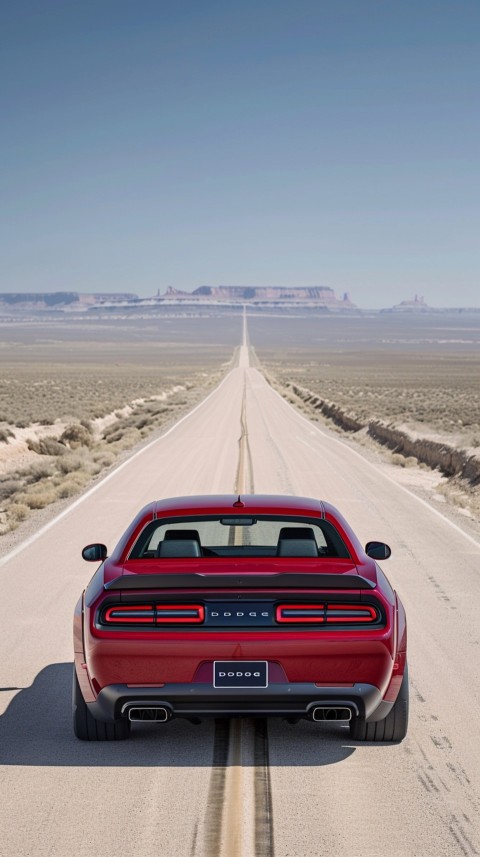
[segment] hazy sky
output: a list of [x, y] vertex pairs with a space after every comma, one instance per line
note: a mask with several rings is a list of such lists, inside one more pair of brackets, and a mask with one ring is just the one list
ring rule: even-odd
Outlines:
[[146, 296], [170, 285], [190, 290], [202, 284], [327, 285], [364, 307], [386, 306], [419, 293], [432, 305], [480, 306], [480, 180], [480, 0], [248, 0], [95, 0], [4, 0], [0, 4], [1, 62], [1, 291], [39, 290], [130, 291]]

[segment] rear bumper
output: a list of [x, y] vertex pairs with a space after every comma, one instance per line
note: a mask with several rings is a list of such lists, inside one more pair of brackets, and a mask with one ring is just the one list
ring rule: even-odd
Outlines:
[[379, 689], [370, 684], [357, 684], [345, 687], [318, 687], [312, 683], [275, 683], [266, 688], [254, 689], [218, 689], [207, 683], [171, 684], [158, 687], [133, 687], [123, 684], [109, 685], [101, 690], [95, 702], [88, 703], [89, 710], [96, 719], [108, 722], [128, 715], [128, 709], [133, 705], [164, 706], [168, 713], [168, 718], [259, 716], [295, 717], [312, 719], [312, 712], [316, 705], [342, 706], [350, 709], [353, 717], [365, 718], [371, 721], [385, 717], [394, 703], [383, 703]]

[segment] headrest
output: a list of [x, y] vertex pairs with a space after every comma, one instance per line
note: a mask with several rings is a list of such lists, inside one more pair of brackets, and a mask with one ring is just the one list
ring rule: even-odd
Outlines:
[[166, 531], [164, 536], [164, 540], [197, 540], [200, 544], [200, 537], [198, 531], [194, 529], [171, 529]]
[[156, 553], [156, 557], [199, 557], [202, 555], [199, 541], [195, 539], [165, 539], [159, 543]]
[[313, 529], [310, 527], [302, 527], [281, 527], [279, 535], [279, 541], [285, 539], [309, 539], [315, 541], [315, 537]]

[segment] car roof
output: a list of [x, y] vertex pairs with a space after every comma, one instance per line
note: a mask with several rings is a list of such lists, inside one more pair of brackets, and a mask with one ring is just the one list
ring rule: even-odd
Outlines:
[[160, 517], [177, 513], [183, 515], [191, 515], [222, 514], [231, 515], [254, 514], [274, 514], [285, 515], [325, 517], [325, 511], [323, 502], [316, 499], [303, 497], [283, 495], [248, 495], [227, 494], [223, 495], [198, 495], [177, 497], [158, 501], [155, 505], [155, 516]]

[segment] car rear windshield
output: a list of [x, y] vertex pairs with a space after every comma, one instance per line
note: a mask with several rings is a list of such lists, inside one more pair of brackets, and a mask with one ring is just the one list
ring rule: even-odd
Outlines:
[[151, 522], [139, 536], [128, 559], [205, 557], [261, 557], [266, 556], [331, 557], [349, 558], [349, 553], [341, 537], [333, 525], [322, 519], [264, 516], [227, 515], [161, 519]]

